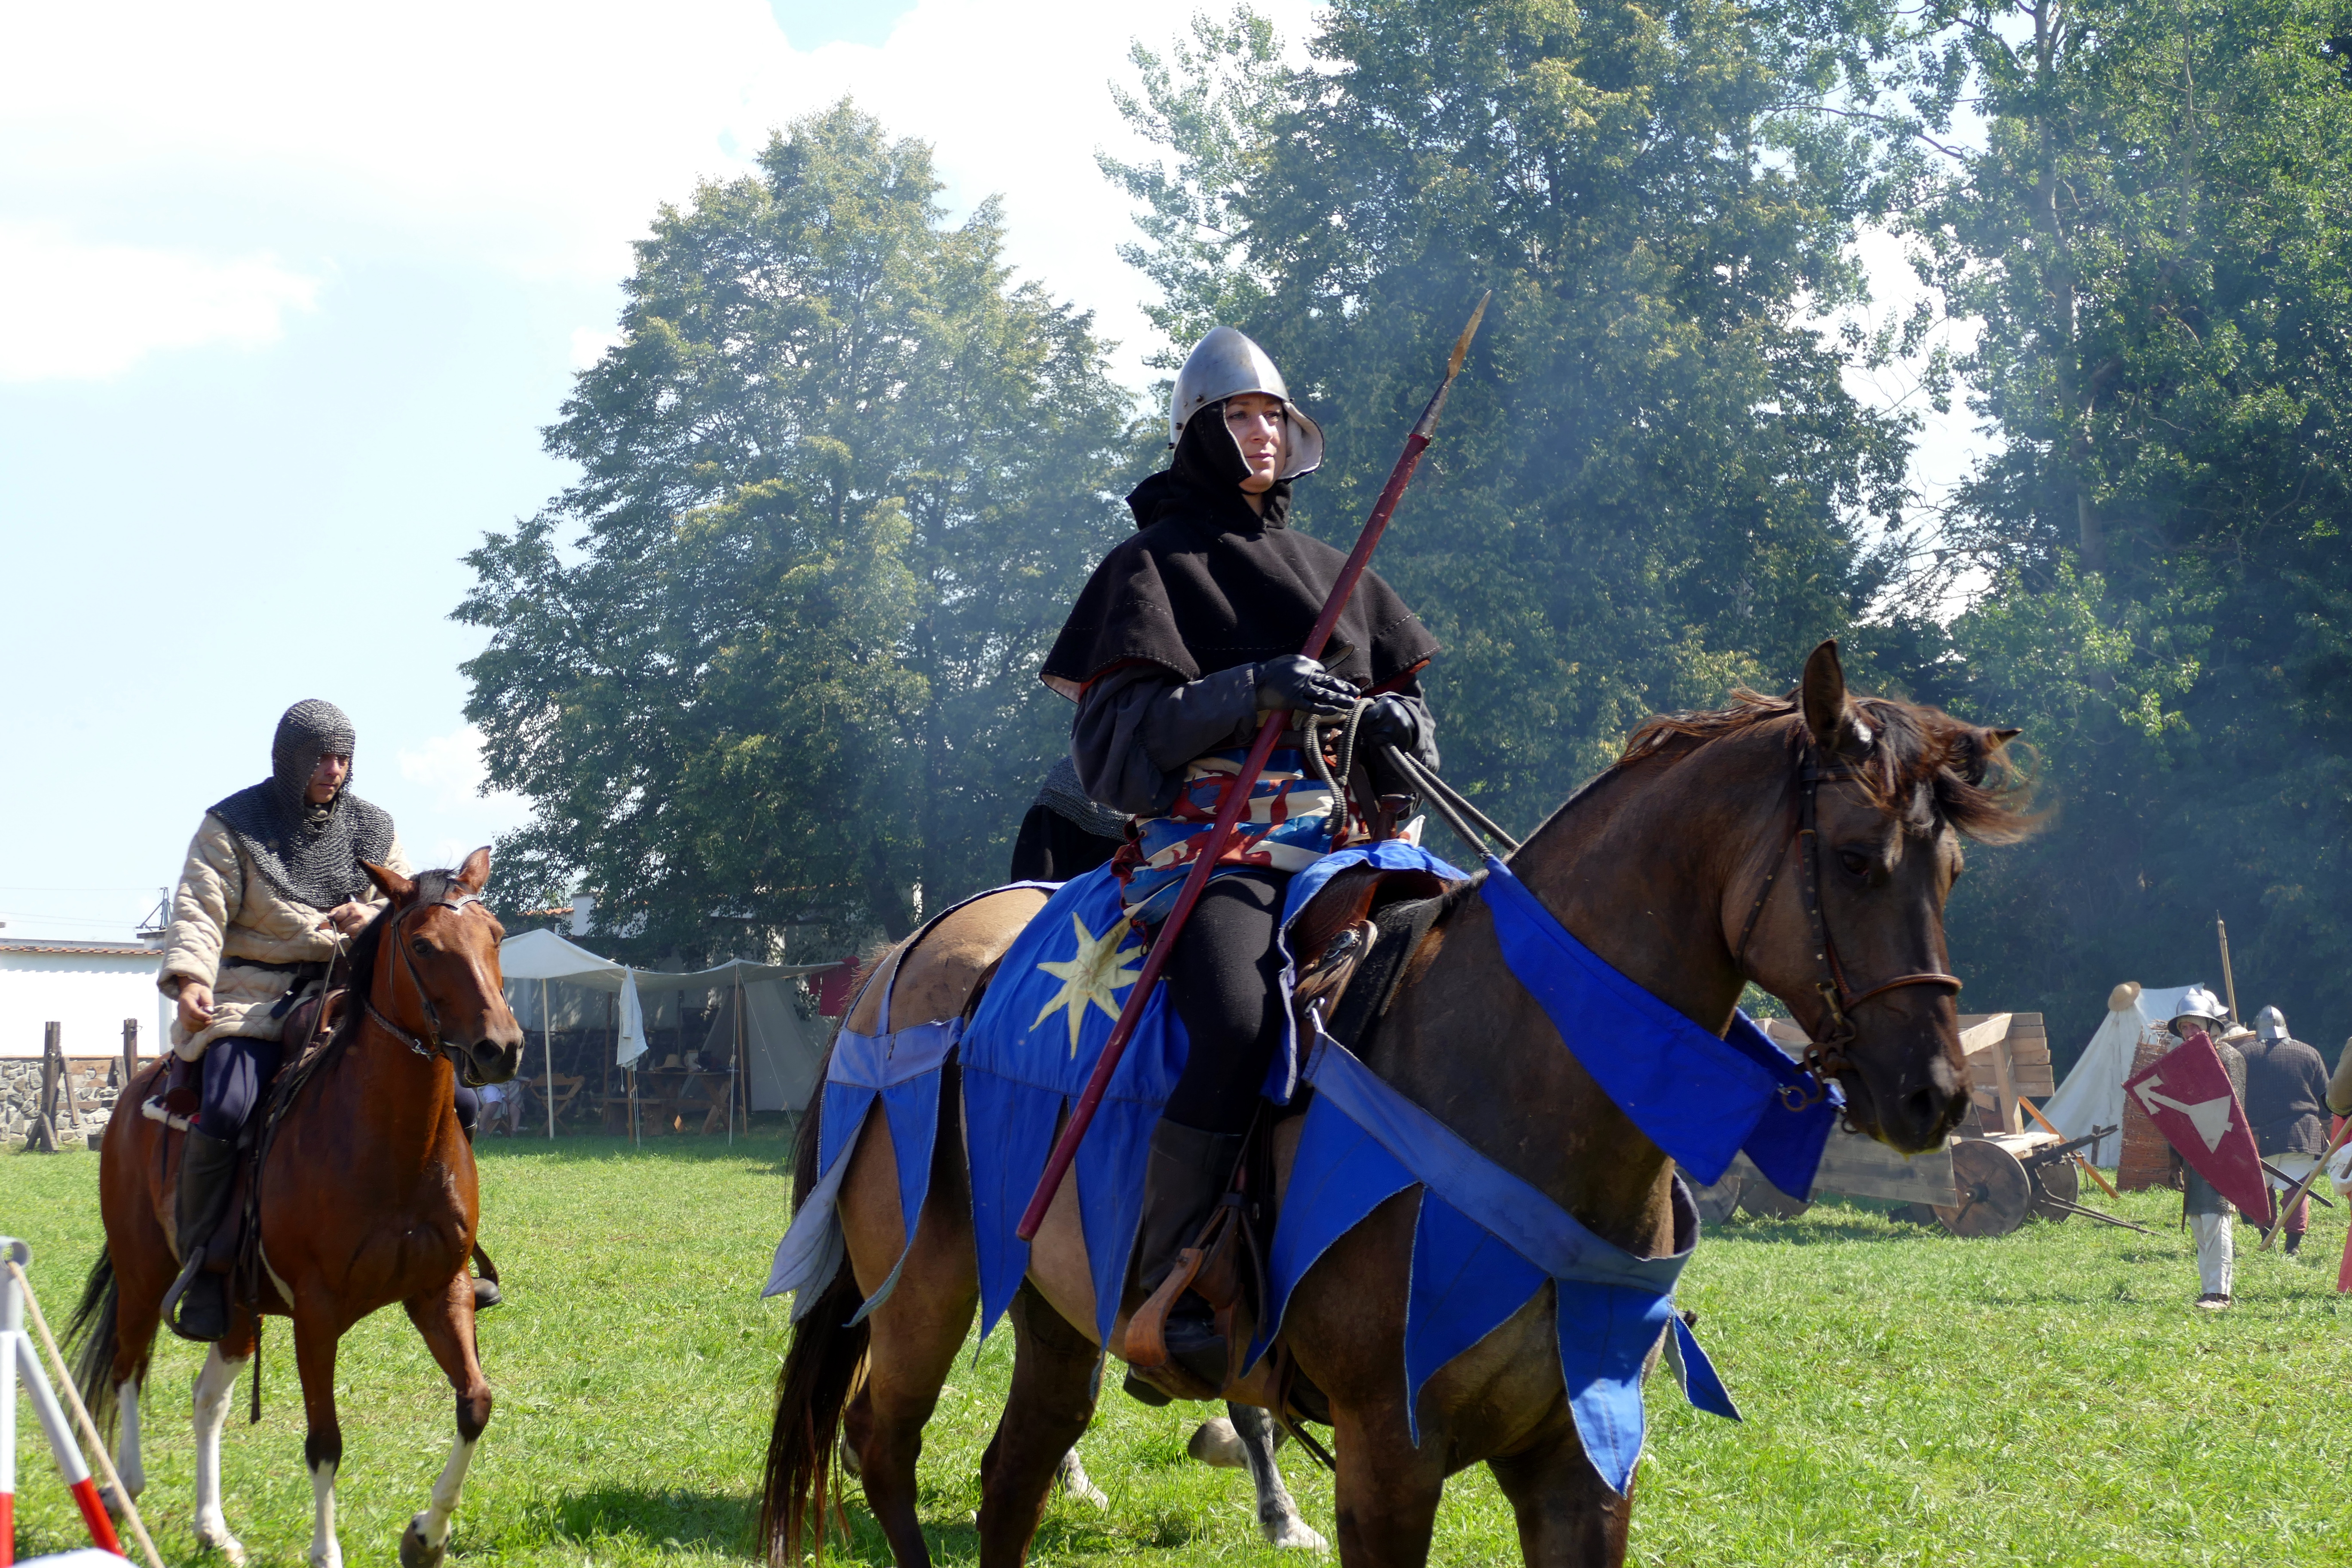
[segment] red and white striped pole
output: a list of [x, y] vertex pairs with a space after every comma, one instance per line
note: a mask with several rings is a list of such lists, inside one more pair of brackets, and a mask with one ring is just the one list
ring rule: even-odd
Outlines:
[[[98, 1488], [24, 1324], [24, 1302], [14, 1270], [0, 1269], [0, 1568], [14, 1563], [16, 1417], [16, 1391], [21, 1382], [46, 1432], [55, 1460], [76, 1501], [93, 1542], [102, 1550], [121, 1556], [121, 1547]], [[0, 1237], [0, 1254], [21, 1268], [31, 1261], [29, 1246], [13, 1237]]]

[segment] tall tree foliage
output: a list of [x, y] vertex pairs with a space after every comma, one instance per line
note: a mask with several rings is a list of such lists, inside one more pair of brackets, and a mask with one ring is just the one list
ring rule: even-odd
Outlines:
[[1922, 259], [1954, 315], [1983, 321], [1976, 350], [1959, 367], [2002, 446], [1960, 494], [1953, 533], [1992, 574], [1993, 588], [1950, 628], [1955, 655], [1926, 685], [1962, 711], [2026, 725], [2043, 759], [2053, 830], [1962, 890], [1954, 943], [1982, 969], [1989, 996], [2049, 1003], [2080, 1037], [2114, 980], [2220, 980], [2212, 918], [2226, 912], [2246, 1008], [2278, 1000], [2307, 1037], [2331, 1043], [2352, 1026], [2351, 942], [2352, 670], [2352, 8], [2336, 0], [2045, 0], [1951, 7], [1939, 40], [1964, 61], [1988, 123], [1986, 143], [1919, 213]]
[[[1866, 142], [1804, 107], [1835, 86], [1847, 58], [1774, 28], [1759, 10], [1698, 0], [1649, 6], [1546, 0], [1337, 0], [1312, 41], [1313, 68], [1290, 71], [1262, 21], [1199, 22], [1170, 62], [1139, 48], [1144, 89], [1129, 118], [1167, 150], [1158, 163], [1106, 165], [1137, 199], [1162, 321], [1180, 340], [1228, 318], [1265, 343], [1332, 437], [1327, 468], [1300, 485], [1302, 526], [1343, 540], [1368, 508], [1450, 342], [1482, 290], [1496, 292], [1479, 351], [1380, 562], [1448, 647], [1433, 673], [1448, 770], [1525, 824], [1609, 759], [1632, 726], [1654, 710], [1718, 700], [1734, 682], [1790, 679], [1813, 641], [1851, 628], [1884, 576], [1866, 540], [1898, 519], [1905, 429], [1857, 405], [1840, 382], [1844, 354], [1807, 320], [1851, 296], [1855, 280], [1841, 248], [1874, 195]], [[1866, 44], [1841, 21], [1821, 36]]]
[[583, 473], [540, 514], [471, 552], [478, 581], [456, 616], [493, 631], [488, 647], [465, 667], [493, 777], [533, 799], [534, 821], [505, 847], [524, 897], [585, 883], [649, 952], [756, 950], [795, 922], [904, 932], [916, 914], [915, 889], [937, 900], [990, 881], [1066, 717], [1033, 673], [1077, 584], [1123, 523], [1114, 498], [1128, 460], [1127, 412], [1087, 317], [1007, 277], [996, 207], [985, 203], [960, 227], [944, 224], [927, 146], [898, 140], [845, 102], [774, 136], [751, 176], [699, 186], [687, 208], [663, 207], [628, 281], [621, 342], [580, 376], [545, 444]]

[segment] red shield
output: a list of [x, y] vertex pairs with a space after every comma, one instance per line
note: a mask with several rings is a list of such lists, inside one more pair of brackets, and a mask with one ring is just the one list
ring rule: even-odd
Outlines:
[[2125, 1090], [2145, 1109], [2155, 1125], [2185, 1162], [2257, 1225], [2268, 1226], [2272, 1218], [2271, 1197], [2251, 1128], [2216, 1048], [2205, 1033], [2201, 1030], [2126, 1081]]

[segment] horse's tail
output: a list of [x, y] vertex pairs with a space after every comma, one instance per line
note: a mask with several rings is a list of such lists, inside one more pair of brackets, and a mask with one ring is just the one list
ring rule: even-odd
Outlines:
[[[845, 1255], [818, 1300], [799, 1314], [787, 1355], [778, 1376], [775, 1411], [766, 1461], [759, 1531], [770, 1564], [783, 1568], [801, 1562], [801, 1542], [809, 1531], [811, 1505], [814, 1506], [814, 1548], [822, 1557], [825, 1504], [843, 1413], [856, 1388], [865, 1363], [871, 1331], [865, 1321], [849, 1321], [863, 1300]], [[824, 1094], [823, 1073], [797, 1132], [793, 1175], [795, 1214], [818, 1184], [819, 1116]]]
[[110, 1443], [113, 1437], [117, 1406], [113, 1365], [116, 1360], [120, 1292], [110, 1251], [103, 1245], [87, 1277], [81, 1296], [67, 1322], [62, 1348], [73, 1356], [73, 1373], [90, 1415]]

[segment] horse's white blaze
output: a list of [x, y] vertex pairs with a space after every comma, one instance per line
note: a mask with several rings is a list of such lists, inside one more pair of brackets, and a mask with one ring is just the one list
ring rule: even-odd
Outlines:
[[200, 1544], [221, 1551], [233, 1564], [244, 1562], [244, 1550], [228, 1531], [222, 1510], [220, 1459], [221, 1440], [237, 1376], [245, 1363], [244, 1359], [226, 1359], [216, 1344], [212, 1346], [194, 1384], [194, 1421], [196, 1447], [197, 1512], [194, 1530]]
[[[120, 1417], [120, 1428], [114, 1463], [124, 1489], [133, 1500], [146, 1489], [141, 1446], [139, 1382], [134, 1379], [118, 1383], [115, 1393]], [[110, 1503], [120, 1510], [122, 1500], [110, 1498]]]
[[454, 1513], [478, 1441], [460, 1436], [455, 1439], [448, 1458], [432, 1488], [428, 1508], [412, 1521], [412, 1527], [430, 1548], [440, 1548], [448, 1538]]
[[338, 1465], [329, 1462], [313, 1468], [310, 1472], [314, 1496], [314, 1531], [308, 1560], [312, 1568], [341, 1568], [341, 1559], [335, 1529], [334, 1484]]

